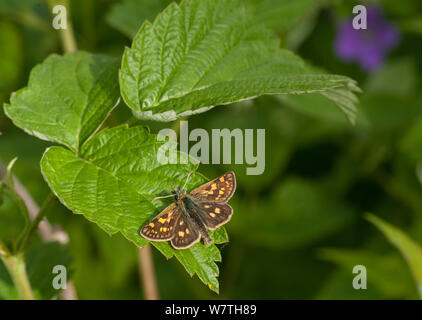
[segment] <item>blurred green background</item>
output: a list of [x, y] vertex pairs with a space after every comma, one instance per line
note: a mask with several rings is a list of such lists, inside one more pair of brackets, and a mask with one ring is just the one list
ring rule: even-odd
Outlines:
[[[374, 72], [365, 73], [356, 64], [343, 62], [335, 56], [333, 49], [338, 23], [344, 19], [352, 18], [352, 6], [366, 2], [346, 1], [292, 1], [279, 11], [271, 9], [271, 1], [249, 0], [250, 8], [266, 4], [272, 14], [264, 19], [280, 36], [282, 45], [294, 51], [310, 63], [331, 73], [347, 75], [358, 81], [363, 92], [360, 96], [358, 123], [352, 126], [334, 104], [318, 95], [267, 97], [217, 108], [203, 114], [189, 117], [189, 128], [201, 127], [209, 131], [213, 128], [266, 128], [266, 170], [262, 176], [247, 176], [245, 165], [201, 165], [199, 170], [211, 179], [228, 170], [235, 170], [239, 187], [231, 203], [235, 213], [227, 228], [231, 242], [221, 247], [223, 258], [220, 268], [220, 295], [214, 294], [195, 277], [191, 278], [174, 258], [168, 261], [157, 251], [153, 251], [160, 297], [166, 299], [412, 299], [418, 298], [416, 284], [404, 259], [379, 231], [361, 217], [366, 210], [402, 229], [416, 241], [422, 243], [422, 32], [422, 4], [420, 0], [371, 1], [384, 10], [386, 18], [400, 30], [400, 43], [388, 56], [383, 65]], [[143, 294], [138, 269], [137, 249], [119, 234], [111, 237], [81, 216], [73, 215], [57, 202], [47, 217], [52, 224], [61, 225], [70, 237], [69, 248], [72, 261], [72, 277], [79, 299], [143, 299]], [[62, 53], [60, 38], [51, 25], [52, 18], [48, 5], [40, 0], [0, 0], [0, 102], [7, 102], [11, 92], [26, 86], [30, 69], [52, 53]], [[105, 53], [120, 56], [125, 46], [130, 46], [132, 30], [136, 30], [145, 19], [152, 20], [170, 1], [104, 0], [71, 0], [70, 6], [71, 17], [79, 49], [97, 53]], [[18, 156], [15, 172], [39, 204], [48, 194], [49, 190], [40, 173], [39, 163], [42, 153], [49, 144], [26, 134], [11, 123], [0, 110], [0, 159], [5, 163]], [[352, 268], [356, 265], [365, 265], [368, 272], [368, 290], [354, 290]], [[120, 124], [132, 116], [122, 101], [107, 121], [108, 127]], [[175, 123], [142, 123], [156, 132]], [[136, 17], [135, 22], [124, 14], [129, 10]]]

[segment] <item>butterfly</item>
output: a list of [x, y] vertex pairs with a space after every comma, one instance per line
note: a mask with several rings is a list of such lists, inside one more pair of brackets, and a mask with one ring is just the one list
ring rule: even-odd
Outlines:
[[[173, 191], [171, 196], [175, 198], [175, 202], [171, 204], [142, 228], [140, 234], [145, 238], [152, 241], [171, 241], [171, 245], [176, 249], [183, 249], [188, 248], [199, 241], [203, 236], [206, 246], [213, 241], [208, 231], [216, 229], [230, 220], [233, 213], [232, 207], [226, 203], [232, 196], [236, 188], [236, 180], [233, 172], [227, 172], [221, 176], [196, 188], [189, 193], [183, 188], [179, 186]], [[165, 197], [158, 197], [153, 199], [163, 198]]]

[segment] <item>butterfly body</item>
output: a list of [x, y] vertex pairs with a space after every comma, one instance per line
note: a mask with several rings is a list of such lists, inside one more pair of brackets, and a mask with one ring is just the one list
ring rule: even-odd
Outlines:
[[187, 193], [183, 188], [179, 187], [172, 191], [175, 202], [166, 208], [158, 215], [142, 228], [141, 235], [150, 240], [155, 241], [166, 241], [170, 240], [173, 247], [177, 249], [182, 249], [187, 248], [204, 238], [206, 244], [212, 243], [212, 238], [207, 230], [214, 230], [229, 221], [233, 213], [233, 209], [226, 203], [234, 193], [236, 185], [234, 173], [229, 172]]
[[[188, 221], [194, 225], [201, 235], [205, 240], [207, 244], [213, 242], [207, 230], [204, 222], [201, 218], [201, 214], [207, 214], [201, 211], [200, 207], [198, 204], [197, 200], [193, 197], [189, 195], [182, 189], [180, 189], [182, 193], [181, 195], [176, 195], [176, 205]], [[176, 190], [180, 188], [178, 187]]]

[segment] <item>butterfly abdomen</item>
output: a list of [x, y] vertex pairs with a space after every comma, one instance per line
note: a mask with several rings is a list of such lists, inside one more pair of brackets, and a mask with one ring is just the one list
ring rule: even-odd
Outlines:
[[201, 219], [198, 213], [199, 208], [192, 199], [188, 196], [187, 196], [182, 199], [186, 212], [191, 220], [198, 228], [198, 230], [203, 238], [204, 238], [206, 244], [208, 244], [212, 242], [213, 241], [209, 234], [205, 225]]

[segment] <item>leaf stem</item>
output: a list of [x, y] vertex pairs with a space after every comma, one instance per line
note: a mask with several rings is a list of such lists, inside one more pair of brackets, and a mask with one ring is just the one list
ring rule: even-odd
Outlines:
[[159, 295], [157, 286], [155, 273], [152, 256], [151, 248], [148, 243], [144, 248], [138, 248], [139, 265], [139, 269], [142, 279], [142, 283], [144, 291], [145, 297], [148, 300], [159, 300]]
[[45, 216], [48, 210], [47, 210], [53, 202], [54, 202], [55, 198], [54, 194], [50, 192], [50, 193], [45, 200], [37, 214], [35, 218], [32, 222], [25, 235], [19, 247], [18, 251], [23, 252], [25, 251], [28, 245], [30, 238], [34, 232], [38, 227], [38, 226], [41, 221]]
[[26, 300], [35, 300], [26, 270], [25, 257], [23, 253], [19, 253], [14, 256], [1, 256], [2, 259], [15, 285], [17, 289], [21, 299]]

